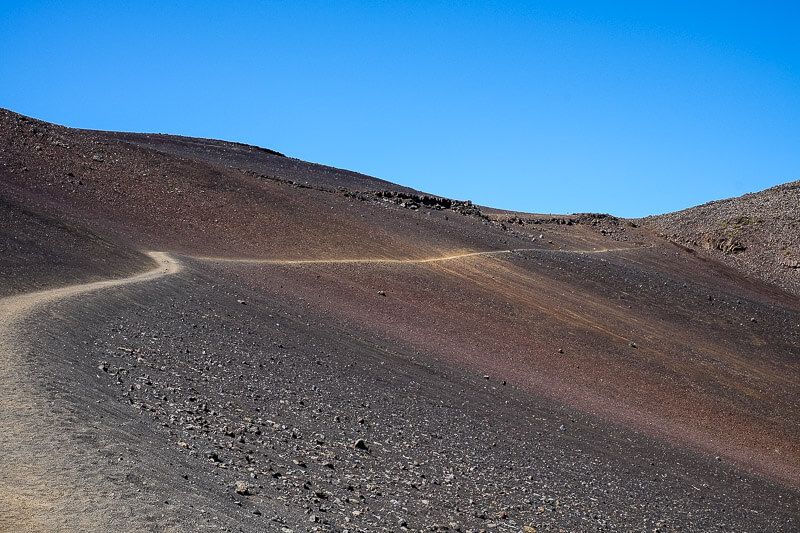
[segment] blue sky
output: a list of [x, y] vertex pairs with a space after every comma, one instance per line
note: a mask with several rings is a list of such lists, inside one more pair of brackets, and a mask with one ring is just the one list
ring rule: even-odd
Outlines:
[[0, 107], [75, 127], [161, 132], [235, 140], [273, 148], [295, 157], [364, 172], [431, 192], [503, 208], [540, 212], [604, 211], [628, 217], [659, 213], [764, 188], [800, 177], [800, 8], [796, 2], [631, 2], [627, 3], [443, 2], [47, 2], [3, 0], [0, 4]]

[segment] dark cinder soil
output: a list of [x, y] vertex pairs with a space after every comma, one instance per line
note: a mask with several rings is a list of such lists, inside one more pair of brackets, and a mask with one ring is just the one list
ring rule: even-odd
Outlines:
[[175, 156], [186, 157], [220, 167], [232, 168], [252, 172], [267, 179], [280, 180], [305, 185], [335, 189], [341, 187], [354, 190], [387, 190], [416, 193], [413, 189], [359, 173], [307, 162], [286, 156], [278, 152], [254, 146], [208, 139], [198, 139], [167, 135], [108, 132], [91, 132], [116, 140], [120, 140]]
[[60, 285], [128, 275], [144, 269], [149, 262], [145, 255], [102, 237], [83, 227], [68, 224], [50, 216], [43, 215], [0, 196], [0, 288], [0, 297], [22, 292]]
[[[217, 276], [191, 270], [174, 277], [58, 306], [62, 320], [47, 320], [46, 339], [33, 365], [58, 372], [38, 377], [73, 419], [84, 421], [76, 446], [98, 457], [85, 474], [115, 480], [120, 505], [141, 520], [143, 498], [153, 523], [253, 531], [292, 529], [296, 531], [460, 530], [539, 531], [653, 530], [670, 531], [791, 531], [797, 528], [798, 493], [742, 472], [711, 457], [703, 457], [534, 396], [521, 389], [433, 360], [406, 346], [331, 323], [299, 303], [268, 299]], [[236, 494], [236, 481], [245, 481], [248, 494]], [[61, 422], [67, 433], [76, 428]], [[51, 356], [66, 351], [67, 359]], [[76, 391], [76, 381], [88, 385]], [[366, 449], [355, 447], [361, 438]]]

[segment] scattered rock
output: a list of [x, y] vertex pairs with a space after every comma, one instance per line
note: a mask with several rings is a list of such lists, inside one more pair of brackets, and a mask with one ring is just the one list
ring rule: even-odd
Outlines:
[[221, 463], [222, 462], [217, 452], [213, 451], [210, 451], [206, 453], [206, 457], [213, 462], [217, 463]]
[[250, 488], [247, 482], [240, 480], [235, 482], [235, 493], [242, 495], [250, 495]]
[[741, 252], [746, 250], [746, 246], [734, 237], [730, 236], [721, 238], [714, 240], [709, 244], [725, 254], [732, 254]]

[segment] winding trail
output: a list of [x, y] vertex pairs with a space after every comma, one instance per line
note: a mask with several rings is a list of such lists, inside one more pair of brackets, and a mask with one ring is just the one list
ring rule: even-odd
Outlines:
[[491, 256], [527, 252], [569, 253], [576, 254], [591, 254], [635, 250], [640, 247], [622, 247], [620, 248], [604, 248], [588, 250], [572, 250], [537, 248], [521, 248], [498, 250], [466, 252], [443, 256], [409, 259], [381, 258], [352, 258], [330, 259], [270, 259], [248, 258], [233, 258], [210, 256], [190, 256], [194, 259], [203, 261], [229, 263], [287, 265], [326, 264], [420, 264], [449, 261], [478, 256]]
[[[32, 376], [29, 359], [30, 349], [25, 339], [36, 330], [35, 325], [24, 323], [37, 309], [79, 295], [126, 285], [154, 280], [181, 271], [181, 265], [166, 253], [149, 251], [148, 255], [158, 264], [152, 269], [129, 277], [74, 285], [0, 298], [0, 455], [0, 531], [72, 531], [85, 530], [114, 529], [110, 521], [116, 511], [108, 493], [113, 494], [115, 487], [87, 479], [79, 473], [76, 462], [70, 455], [70, 435], [60, 432], [55, 425], [52, 405]], [[136, 529], [136, 525], [128, 524], [127, 528]], [[88, 459], [81, 455], [81, 461]]]
[[[79, 457], [69, 456], [74, 449], [69, 428], [64, 432], [56, 423], [53, 402], [35, 379], [30, 354], [32, 349], [27, 340], [36, 329], [36, 325], [27, 322], [37, 310], [64, 300], [99, 291], [153, 280], [180, 272], [182, 268], [178, 260], [163, 252], [147, 252], [156, 263], [155, 268], [128, 277], [85, 283], [15, 295], [0, 299], [0, 452], [4, 460], [0, 463], [0, 531], [42, 531], [113, 530], [130, 517], [121, 515], [112, 496], [117, 488], [100, 473], [88, 480], [80, 467], [93, 459], [84, 455]], [[191, 258], [214, 262], [289, 265], [330, 264], [424, 264], [480, 256], [492, 256], [525, 252], [592, 254], [636, 249], [635, 247], [586, 250], [557, 250], [542, 248], [526, 248], [456, 253], [450, 255], [413, 259], [368, 258], [322, 259], [266, 259], [203, 257]], [[128, 523], [126, 529], [137, 528], [134, 524]]]

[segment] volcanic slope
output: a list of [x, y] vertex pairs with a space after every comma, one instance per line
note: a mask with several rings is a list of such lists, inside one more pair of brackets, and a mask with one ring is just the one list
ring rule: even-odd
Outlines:
[[[13, 328], [3, 336], [4, 396], [2, 423], [17, 467], [3, 486], [0, 514], [17, 529], [50, 530], [57, 512], [65, 530], [91, 527], [93, 515], [96, 530], [187, 528], [256, 531], [522, 530], [796, 530], [800, 524], [799, 374], [800, 304], [793, 293], [666, 241], [646, 227], [601, 215], [520, 217], [421, 193], [351, 172], [301, 162], [268, 150], [233, 143], [168, 136], [72, 130], [3, 111], [0, 115], [0, 197], [4, 275], [0, 303]], [[167, 253], [181, 271], [135, 283], [87, 286], [101, 279], [129, 280], [152, 267], [149, 250]], [[21, 312], [12, 302], [61, 286], [80, 287]], [[56, 486], [47, 477], [62, 472]]]
[[795, 181], [744, 196], [712, 202], [674, 213], [645, 218], [641, 222], [670, 240], [708, 255], [743, 272], [747, 275], [773, 283], [800, 297], [800, 181]]

